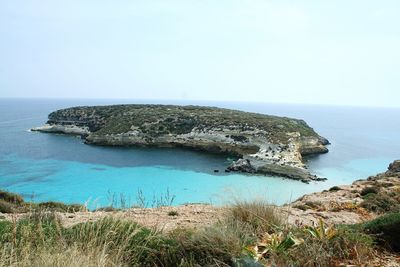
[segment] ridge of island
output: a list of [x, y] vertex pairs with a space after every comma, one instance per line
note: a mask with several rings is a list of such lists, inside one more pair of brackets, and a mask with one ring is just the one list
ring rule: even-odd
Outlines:
[[226, 172], [235, 171], [274, 175], [307, 182], [314, 180], [325, 180], [310, 173], [303, 161], [303, 156], [315, 154], [327, 153], [329, 141], [315, 132], [305, 121], [291, 118], [274, 116], [215, 107], [167, 105], [131, 104], [127, 105], [89, 106], [74, 107], [58, 110], [49, 114], [47, 123], [43, 126], [31, 129], [34, 131], [80, 135], [87, 144], [111, 146], [144, 146], [167, 147], [183, 147], [211, 152], [224, 153], [241, 157], [226, 168]]

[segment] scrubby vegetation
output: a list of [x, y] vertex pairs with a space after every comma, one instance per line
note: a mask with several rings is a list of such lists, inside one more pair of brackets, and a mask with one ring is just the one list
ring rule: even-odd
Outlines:
[[365, 196], [369, 194], [377, 194], [379, 192], [379, 188], [374, 186], [369, 186], [364, 188], [363, 188], [361, 192], [360, 193], [361, 196]]
[[[0, 266], [265, 266], [332, 266], [341, 263], [349, 263], [358, 264], [366, 261], [370, 257], [373, 246], [373, 238], [365, 233], [364, 228], [340, 228], [330, 227], [321, 222], [316, 227], [291, 226], [276, 212], [274, 207], [263, 202], [242, 202], [238, 201], [228, 208], [226, 216], [221, 220], [210, 226], [195, 230], [189, 229], [176, 229], [170, 232], [164, 232], [147, 229], [133, 222], [117, 220], [110, 217], [94, 222], [84, 222], [68, 228], [63, 227], [54, 212], [36, 211], [27, 214], [25, 218], [18, 221], [0, 221]], [[373, 229], [365, 225], [365, 229]]]
[[5, 191], [0, 191], [0, 213], [24, 213], [28, 212], [44, 210], [49, 211], [68, 212], [85, 211], [86, 207], [82, 205], [78, 204], [66, 204], [58, 202], [52, 202], [54, 201], [37, 203], [31, 202], [25, 202], [22, 196], [18, 195], [19, 194], [12, 193]]
[[400, 252], [400, 213], [390, 213], [392, 214], [387, 214], [380, 217], [376, 219], [360, 225], [361, 229], [366, 233], [374, 235], [379, 245], [385, 246], [397, 252]]
[[[63, 123], [67, 124], [73, 122], [78, 125], [88, 126], [92, 132], [100, 135], [125, 133], [137, 129], [149, 135], [180, 134], [189, 133], [195, 126], [199, 129], [218, 128], [218, 127], [237, 128], [243, 130], [249, 130], [260, 129], [269, 132], [271, 140], [275, 140], [281, 142], [287, 142], [289, 137], [285, 133], [292, 132], [298, 132], [303, 136], [319, 136], [304, 121], [295, 119], [260, 114], [220, 108], [195, 106], [157, 105], [115, 105], [111, 106], [77, 107], [60, 110], [49, 114], [49, 123]], [[239, 138], [246, 138], [242, 136], [233, 136], [234, 139]]]
[[304, 211], [309, 209], [318, 210], [324, 209], [323, 208], [323, 206], [321, 202], [315, 201], [307, 201], [303, 204], [299, 204], [292, 206], [295, 208], [296, 208], [300, 209]]
[[[18, 195], [2, 191], [0, 200], [15, 209], [18, 205], [30, 208], [22, 219], [8, 221], [0, 219], [0, 266], [237, 266], [338, 266], [342, 264], [360, 265], [370, 260], [377, 248], [400, 251], [398, 241], [400, 237], [400, 213], [388, 214], [371, 221], [362, 224], [346, 226], [338, 226], [326, 225], [322, 220], [315, 226], [289, 225], [284, 217], [277, 212], [277, 208], [262, 201], [236, 201], [227, 208], [222, 219], [211, 225], [196, 229], [180, 228], [166, 232], [146, 228], [133, 222], [108, 217], [94, 221], [83, 222], [70, 227], [64, 227], [58, 217], [57, 212], [74, 212], [83, 207], [76, 205], [66, 205], [55, 202], [49, 202], [34, 204], [25, 201]], [[322, 203], [307, 201], [306, 206], [317, 210]], [[379, 194], [368, 192], [364, 197], [368, 198]], [[168, 213], [169, 216], [180, 216], [173, 210]]]
[[333, 190], [333, 192], [343, 190], [341, 188], [337, 186], [334, 186], [332, 187], [328, 190], [332, 192]]
[[363, 202], [359, 205], [369, 211], [381, 214], [392, 212], [400, 212], [400, 193], [396, 191], [389, 192], [373, 190], [366, 190], [363, 195]]

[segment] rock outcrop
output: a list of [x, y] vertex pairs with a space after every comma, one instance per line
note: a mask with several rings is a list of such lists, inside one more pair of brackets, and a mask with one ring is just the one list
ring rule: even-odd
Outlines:
[[240, 161], [233, 162], [226, 171], [240, 171], [252, 173], [261, 173], [282, 176], [303, 181], [318, 180], [316, 176], [310, 174], [306, 169], [302, 159], [304, 155], [327, 153], [328, 140], [320, 136], [302, 120], [210, 107], [162, 105], [116, 105], [112, 106], [76, 107], [56, 111], [51, 113], [45, 126], [34, 128], [32, 130], [44, 132], [74, 134], [82, 136], [87, 144], [119, 146], [132, 146], [185, 147], [212, 152], [226, 153], [241, 157]]
[[388, 172], [395, 173], [400, 173], [400, 160], [397, 160], [395, 161], [389, 165], [388, 170]]
[[383, 213], [398, 212], [400, 208], [399, 200], [400, 196], [400, 160], [397, 160], [389, 165], [388, 171], [369, 177], [366, 179], [358, 180], [349, 185], [334, 186], [328, 190], [305, 195], [293, 202], [282, 207], [282, 212], [288, 219], [288, 223], [308, 225], [316, 225], [321, 219], [330, 224], [352, 224], [359, 223], [376, 218]]

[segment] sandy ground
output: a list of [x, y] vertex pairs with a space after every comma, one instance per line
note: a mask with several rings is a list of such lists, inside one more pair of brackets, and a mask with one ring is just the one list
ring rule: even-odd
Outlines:
[[[317, 224], [321, 218], [326, 224], [352, 224], [366, 221], [374, 218], [378, 216], [358, 206], [363, 200], [360, 194], [365, 187], [370, 187], [375, 186], [387, 192], [400, 191], [400, 173], [395, 173], [387, 172], [367, 179], [357, 181], [350, 185], [344, 185], [338, 186], [341, 190], [319, 192], [306, 195], [291, 203], [277, 208], [290, 224], [303, 225], [310, 225]], [[225, 212], [227, 208], [214, 206], [203, 204], [188, 204], [176, 207], [140, 208], [133, 208], [121, 211], [97, 211], [93, 212], [57, 213], [61, 220], [63, 225], [67, 227], [81, 222], [94, 221], [109, 216], [126, 220], [134, 221], [144, 226], [168, 231], [178, 227], [184, 227], [197, 228], [202, 226], [209, 225], [224, 217]], [[23, 214], [1, 214], [2, 217], [8, 220], [18, 219], [27, 215]]]

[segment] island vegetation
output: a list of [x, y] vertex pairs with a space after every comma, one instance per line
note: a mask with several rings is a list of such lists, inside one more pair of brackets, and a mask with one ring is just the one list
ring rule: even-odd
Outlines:
[[48, 124], [32, 129], [38, 131], [81, 135], [87, 144], [118, 146], [135, 146], [184, 147], [211, 152], [225, 153], [238, 156], [242, 158], [228, 166], [226, 171], [239, 171], [251, 173], [261, 173], [282, 176], [307, 182], [319, 178], [309, 173], [302, 159], [303, 155], [317, 154], [329, 152], [326, 146], [330, 142], [318, 134], [302, 120], [213, 107], [165, 105], [113, 105], [111, 106], [90, 106], [69, 108], [56, 111], [49, 114]]

